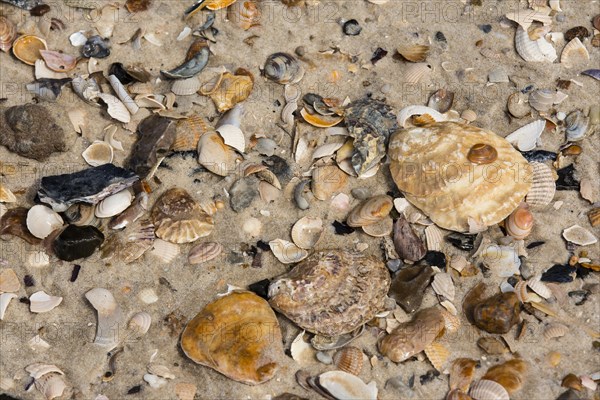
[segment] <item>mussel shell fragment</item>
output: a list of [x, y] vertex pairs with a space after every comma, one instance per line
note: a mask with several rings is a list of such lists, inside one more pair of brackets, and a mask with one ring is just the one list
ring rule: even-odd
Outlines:
[[176, 124], [173, 120], [154, 114], [141, 121], [137, 129], [138, 138], [132, 149], [130, 157], [127, 162], [126, 166], [142, 178], [146, 178], [157, 166], [162, 159], [167, 155], [175, 139], [176, 133]]
[[81, 50], [83, 57], [89, 58], [93, 57], [99, 59], [108, 57], [110, 54], [110, 48], [107, 41], [100, 36], [96, 35], [89, 38], [83, 46]]
[[192, 44], [185, 62], [179, 66], [169, 71], [160, 71], [167, 79], [184, 79], [193, 77], [202, 71], [207, 65], [209, 57], [209, 49], [205, 42], [198, 40]]

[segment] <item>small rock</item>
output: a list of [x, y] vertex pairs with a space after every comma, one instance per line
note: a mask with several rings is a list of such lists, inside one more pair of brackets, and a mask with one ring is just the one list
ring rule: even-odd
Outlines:
[[387, 261], [386, 265], [389, 270], [393, 273], [397, 272], [401, 267], [403, 264], [403, 262], [399, 259], [391, 259]]
[[477, 235], [468, 235], [456, 232], [452, 232], [445, 237], [445, 240], [460, 250], [469, 251], [474, 249], [474, 242]]
[[259, 138], [256, 145], [255, 149], [260, 153], [258, 154], [264, 155], [269, 157], [274, 155], [275, 149], [277, 145], [275, 141], [271, 139], [265, 138]]
[[491, 32], [492, 28], [492, 26], [488, 24], [483, 24], [478, 26], [480, 30], [487, 34], [487, 33]]
[[343, 33], [349, 36], [354, 36], [359, 35], [362, 30], [362, 28], [359, 24], [357, 20], [353, 19], [346, 21], [343, 25]]
[[394, 247], [400, 258], [411, 261], [417, 261], [423, 258], [426, 254], [426, 249], [424, 243], [414, 231], [409, 223], [403, 215], [400, 215], [398, 219], [394, 224], [393, 235], [393, 239]]
[[94, 252], [104, 241], [104, 236], [100, 230], [93, 226], [81, 226], [69, 225], [66, 229], [57, 236], [53, 243], [53, 249], [57, 257], [64, 261], [71, 261], [91, 256]]
[[502, 334], [509, 332], [513, 325], [519, 322], [520, 304], [517, 295], [513, 292], [507, 292], [498, 294], [487, 299], [475, 306], [473, 314], [475, 325], [481, 329], [489, 333]]
[[370, 197], [371, 197], [372, 193], [369, 189], [361, 187], [359, 188], [355, 188], [351, 190], [351, 195], [356, 199], [361, 200], [365, 200]]
[[426, 288], [429, 284], [434, 272], [430, 266], [419, 265], [415, 265], [401, 269], [399, 273], [393, 278], [388, 295], [396, 301], [407, 313], [411, 313], [417, 310], [420, 306], [424, 297]]

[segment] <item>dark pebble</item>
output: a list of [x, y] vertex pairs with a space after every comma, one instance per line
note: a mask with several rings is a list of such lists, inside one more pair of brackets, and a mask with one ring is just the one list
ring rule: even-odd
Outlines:
[[556, 264], [544, 272], [543, 272], [541, 277], [541, 281], [546, 282], [565, 283], [573, 281], [573, 277], [571, 274], [576, 271], [576, 268], [572, 267], [568, 264]]
[[409, 314], [417, 310], [421, 304], [427, 288], [434, 273], [430, 266], [420, 265], [414, 265], [408, 267], [402, 268], [393, 279], [388, 294], [388, 296], [395, 300], [399, 306]]
[[259, 242], [258, 240], [256, 247], [264, 251], [270, 251], [270, 247], [268, 243], [264, 241], [260, 240]]
[[248, 287], [249, 290], [259, 296], [267, 300], [268, 300], [268, 288], [270, 283], [270, 279], [266, 279], [250, 284]]
[[349, 36], [355, 36], [359, 35], [362, 30], [362, 28], [359, 24], [357, 20], [353, 19], [346, 21], [343, 25], [343, 33]]
[[566, 31], [564, 35], [565, 40], [568, 42], [572, 40], [577, 37], [578, 38], [582, 41], [586, 38], [590, 36], [590, 33], [588, 29], [582, 26], [577, 26]]
[[374, 65], [388, 54], [388, 53], [385, 49], [381, 48], [377, 48], [374, 53], [370, 61]]
[[441, 374], [440, 373], [440, 372], [436, 370], [430, 370], [425, 374], [420, 376], [419, 379], [420, 384], [423, 385], [428, 383], [432, 381]]
[[104, 241], [104, 236], [100, 230], [93, 226], [80, 226], [70, 225], [54, 240], [53, 249], [57, 257], [64, 261], [72, 261], [91, 256], [94, 252]]
[[42, 16], [49, 12], [50, 10], [51, 9], [49, 5], [45, 4], [39, 4], [41, 5], [36, 6], [30, 10], [30, 15], [33, 16]]
[[332, 225], [333, 225], [335, 229], [335, 233], [339, 235], [347, 235], [352, 233], [356, 230], [355, 229], [349, 226], [344, 222], [334, 221]]
[[124, 85], [127, 85], [136, 81], [135, 78], [130, 75], [124, 68], [122, 63], [112, 63], [109, 69], [109, 75], [115, 75], [120, 82]]
[[545, 244], [545, 242], [543, 241], [536, 241], [531, 243], [526, 246], [527, 249], [532, 249], [540, 246]]
[[585, 290], [574, 290], [576, 291], [572, 291], [568, 292], [569, 297], [570, 297], [575, 301], [575, 305], [578, 306], [584, 304], [587, 300], [590, 293], [589, 291]]
[[556, 190], [574, 190], [579, 191], [580, 187], [580, 183], [575, 177], [575, 168], [573, 164], [568, 166], [558, 170], [557, 169], [558, 179], [556, 182]]
[[487, 34], [487, 33], [491, 32], [492, 28], [492, 26], [488, 24], [483, 24], [485, 25], [480, 25], [478, 26], [480, 30]]
[[89, 38], [86, 43], [82, 47], [82, 53], [83, 57], [90, 58], [90, 57], [99, 58], [105, 58], [110, 55], [110, 51], [109, 47], [108, 42], [101, 37], [96, 35]]
[[74, 282], [76, 281], [78, 277], [80, 272], [81, 266], [77, 264], [76, 263], [73, 267], [72, 274], [71, 272], [70, 282]]
[[127, 392], [128, 396], [130, 394], [136, 394], [142, 391], [142, 387], [140, 384], [129, 389]]
[[29, 305], [30, 303], [30, 302], [29, 298], [28, 298], [24, 296], [24, 297], [19, 298], [19, 302], [25, 304]]
[[428, 251], [423, 259], [424, 262], [431, 266], [436, 266], [442, 269], [446, 267], [446, 257], [444, 253], [443, 252], [435, 251]]
[[443, 32], [439, 31], [435, 33], [435, 39], [436, 41], [446, 43], [447, 41], [447, 40]]
[[30, 287], [35, 286], [35, 281], [33, 277], [34, 276], [29, 275], [25, 275], [24, 278], [24, 283], [26, 287]]
[[476, 326], [489, 333], [498, 334], [504, 334], [510, 331], [513, 326], [519, 322], [520, 306], [520, 302], [516, 294], [512, 292], [501, 293], [491, 297], [476, 305], [473, 311], [473, 319]]
[[474, 242], [477, 235], [468, 235], [456, 232], [452, 232], [445, 237], [445, 240], [451, 244], [455, 247], [462, 250], [468, 251], [473, 250], [474, 246]]
[[550, 160], [555, 161], [557, 156], [557, 153], [549, 151], [541, 150], [534, 150], [530, 151], [522, 152], [523, 157], [530, 162], [544, 162]]
[[278, 178], [282, 186], [287, 185], [293, 176], [293, 172], [286, 160], [276, 155], [272, 155], [263, 160], [263, 165], [267, 166]]

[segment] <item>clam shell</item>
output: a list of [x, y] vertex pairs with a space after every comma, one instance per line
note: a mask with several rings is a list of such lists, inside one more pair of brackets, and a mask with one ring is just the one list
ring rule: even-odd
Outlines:
[[421, 62], [425, 61], [429, 52], [430, 46], [424, 45], [412, 45], [408, 46], [399, 47], [397, 50], [400, 55], [407, 60], [413, 62]]
[[532, 92], [529, 96], [529, 105], [538, 111], [543, 112], [549, 111], [552, 106], [556, 104], [559, 104], [563, 101], [568, 97], [564, 92], [547, 89], [539, 89]]
[[540, 119], [524, 126], [511, 133], [505, 139], [516, 147], [521, 151], [528, 151], [533, 150], [536, 146], [537, 142], [545, 128], [546, 124], [546, 120]]
[[245, 153], [245, 146], [246, 146], [244, 134], [242, 130], [237, 126], [230, 124], [219, 125], [216, 130], [223, 139], [225, 144], [232, 147], [237, 150], [241, 153]]
[[44, 396], [47, 400], [51, 400], [58, 397], [61, 397], [66, 387], [66, 385], [61, 375], [56, 373], [50, 373], [34, 381], [35, 386]]
[[298, 335], [293, 341], [290, 347], [290, 353], [293, 359], [301, 365], [305, 365], [314, 359], [314, 351], [310, 343], [305, 340], [305, 331], [301, 331]]
[[277, 259], [284, 264], [295, 263], [299, 262], [307, 257], [308, 257], [308, 252], [305, 250], [297, 246], [293, 243], [285, 240], [280, 239], [276, 239], [269, 242], [271, 250]]
[[458, 389], [464, 392], [468, 390], [473, 378], [477, 361], [472, 359], [464, 358], [457, 358], [453, 363], [450, 370], [449, 383], [450, 389], [453, 390]]
[[531, 62], [554, 62], [558, 57], [556, 51], [551, 43], [543, 36], [535, 40], [530, 39], [527, 31], [518, 25], [515, 36], [515, 45], [517, 53], [526, 61]]
[[529, 210], [526, 203], [522, 203], [515, 211], [509, 215], [505, 222], [505, 227], [507, 234], [518, 240], [525, 239], [530, 233], [533, 227], [534, 222], [533, 215]]
[[161, 239], [155, 239], [151, 250], [147, 253], [159, 259], [165, 263], [169, 264], [180, 254], [180, 249], [178, 245]]
[[77, 58], [73, 56], [55, 51], [43, 50], [39, 50], [39, 52], [48, 67], [52, 70], [56, 72], [68, 72], [72, 70], [76, 67], [77, 63]]
[[438, 295], [442, 296], [451, 301], [453, 301], [455, 296], [455, 287], [451, 275], [447, 273], [442, 272], [435, 275], [431, 284], [433, 289]]
[[562, 235], [564, 239], [570, 242], [580, 246], [585, 246], [597, 243], [598, 239], [590, 232], [584, 228], [578, 225], [573, 225], [563, 231]]
[[305, 216], [296, 222], [292, 228], [291, 235], [293, 242], [299, 247], [303, 249], [312, 249], [317, 244], [323, 233], [323, 223], [321, 219], [322, 218]]
[[18, 292], [21, 286], [19, 279], [13, 269], [9, 268], [3, 270], [0, 273], [0, 292]]
[[544, 337], [548, 340], [556, 338], [559, 338], [566, 335], [569, 331], [569, 327], [563, 324], [557, 323], [551, 323], [545, 327], [543, 333]]
[[311, 125], [316, 127], [323, 128], [327, 128], [332, 127], [338, 124], [343, 121], [343, 117], [339, 116], [324, 116], [320, 114], [316, 113], [312, 114], [308, 112], [306, 108], [303, 108], [300, 113], [304, 120]]
[[442, 344], [438, 342], [434, 342], [429, 345], [425, 347], [424, 351], [427, 357], [436, 370], [442, 371], [450, 355], [450, 350]]
[[144, 288], [146, 289], [142, 289], [138, 294], [138, 297], [143, 303], [148, 304], [152, 304], [157, 302], [159, 298], [156, 292], [153, 288]]
[[107, 110], [109, 115], [113, 118], [121, 122], [125, 123], [129, 123], [131, 120], [131, 115], [124, 103], [116, 97], [110, 94], [104, 93], [98, 93], [97, 96], [105, 102], [108, 108]]
[[11, 300], [18, 297], [16, 294], [12, 293], [1, 293], [0, 296], [0, 320], [4, 320], [5, 313]]
[[484, 264], [495, 274], [500, 277], [509, 277], [515, 274], [520, 274], [519, 268], [521, 264], [517, 251], [513, 247], [496, 245], [497, 244], [492, 244], [485, 247], [480, 256]]
[[364, 354], [361, 349], [352, 346], [348, 346], [339, 350], [334, 354], [333, 359], [334, 364], [342, 371], [353, 374], [359, 377], [363, 367], [364, 361]]
[[142, 336], [147, 333], [151, 326], [152, 319], [150, 314], [146, 312], [139, 312], [134, 314], [129, 322], [128, 327], [133, 333], [137, 337]]
[[194, 199], [183, 189], [174, 187], [164, 192], [154, 205], [151, 211], [151, 217], [156, 228], [156, 235], [162, 239], [174, 243], [190, 243], [202, 237], [208, 236], [212, 232], [214, 225], [212, 217], [205, 213]]
[[71, 224], [79, 226], [94, 225], [94, 222], [97, 221], [95, 217], [95, 206], [90, 204], [84, 203], [76, 203], [72, 205], [63, 213], [67, 221]]
[[112, 217], [121, 213], [128, 208], [131, 204], [133, 200], [133, 196], [130, 190], [126, 189], [105, 198], [97, 205], [95, 209], [95, 213], [96, 217], [101, 218], [107, 218]]
[[29, 376], [36, 380], [41, 378], [45, 375], [52, 373], [56, 373], [64, 376], [64, 372], [62, 371], [55, 365], [39, 363], [35, 363], [27, 366], [25, 370], [31, 375]]
[[493, 355], [498, 355], [507, 353], [509, 350], [504, 342], [499, 338], [493, 337], [482, 337], [477, 340], [477, 345], [488, 354]]
[[542, 298], [547, 299], [551, 298], [553, 296], [552, 292], [544, 283], [540, 281], [541, 276], [537, 276], [537, 277], [532, 278], [527, 281], [527, 286], [537, 294], [542, 297]]
[[511, 395], [515, 392], [521, 389], [527, 367], [526, 362], [520, 359], [512, 359], [501, 364], [490, 367], [481, 380], [495, 382], [505, 389], [508, 394]]
[[[450, 91], [446, 89], [439, 89], [430, 96], [427, 106], [436, 111], [440, 113], [444, 113], [448, 111], [452, 106], [454, 98], [454, 92]], [[419, 107], [417, 106], [411, 106], [414, 107]]]
[[21, 61], [29, 65], [34, 65], [35, 61], [42, 58], [39, 50], [47, 50], [47, 45], [45, 40], [39, 37], [32, 35], [24, 35], [18, 37], [12, 44], [12, 50], [14, 55]]
[[561, 64], [564, 64], [566, 68], [570, 68], [577, 64], [582, 63], [589, 61], [590, 57], [588, 52], [586, 48], [577, 36], [565, 45], [561, 55], [560, 60]]
[[43, 205], [35, 205], [28, 211], [26, 220], [27, 228], [32, 235], [43, 240], [54, 231], [62, 227], [64, 222], [61, 216], [50, 208]]
[[583, 139], [587, 133], [590, 122], [590, 118], [586, 117], [581, 110], [575, 110], [568, 115], [565, 120], [566, 131], [566, 137], [568, 141], [578, 141]]
[[386, 217], [380, 221], [373, 224], [362, 226], [362, 230], [368, 235], [374, 237], [384, 237], [389, 235], [393, 232], [394, 226], [393, 218]]
[[0, 183], [0, 202], [3, 203], [13, 203], [17, 201], [16, 197], [15, 196], [9, 188], [4, 185], [4, 184]]
[[264, 73], [267, 78], [277, 83], [284, 84], [296, 83], [300, 81], [304, 75], [304, 70], [295, 57], [287, 53], [283, 53], [275, 53], [269, 56], [266, 61], [264, 67]]
[[200, 90], [201, 84], [198, 77], [191, 77], [191, 78], [176, 80], [172, 83], [171, 90], [175, 95], [185, 96], [192, 95]]
[[421, 63], [414, 63], [406, 66], [402, 76], [402, 82], [409, 84], [417, 84], [425, 76], [431, 72], [432, 68], [431, 64]]
[[261, 16], [259, 5], [255, 0], [239, 0], [228, 7], [227, 12], [228, 19], [244, 30], [248, 30], [253, 26], [260, 24]]
[[104, 346], [108, 348], [113, 348], [117, 344], [119, 339], [118, 334], [115, 330], [115, 326], [119, 326], [122, 316], [121, 308], [118, 304], [113, 296], [108, 290], [101, 288], [94, 288], [85, 293], [85, 297], [96, 310], [98, 319], [94, 343]]
[[192, 383], [180, 382], [175, 385], [175, 393], [179, 400], [194, 400], [197, 390], [197, 386]]
[[339, 193], [346, 184], [347, 180], [347, 176], [341, 169], [334, 165], [330, 166], [326, 166], [313, 169], [312, 178], [312, 191], [315, 197], [320, 200], [327, 200], [337, 193]]
[[196, 245], [190, 251], [188, 255], [188, 262], [191, 264], [201, 264], [212, 260], [221, 254], [223, 247], [220, 243], [212, 242], [207, 242]]
[[221, 176], [227, 176], [230, 171], [234, 171], [239, 157], [235, 151], [230, 147], [226, 145], [220, 135], [216, 132], [208, 132], [200, 137], [198, 144], [198, 151], [199, 155], [198, 162], [211, 172]]
[[532, 185], [526, 197], [527, 204], [536, 207], [546, 206], [552, 202], [556, 189], [556, 185], [552, 169], [543, 163], [533, 162], [531, 164], [533, 172], [532, 173]]
[[442, 247], [444, 242], [443, 234], [442, 230], [435, 225], [429, 225], [425, 230], [425, 234], [428, 251], [442, 251]]
[[461, 114], [461, 118], [469, 123], [472, 122], [473, 122], [477, 119], [477, 115], [476, 112], [470, 109], [466, 109], [468, 110], [464, 110]]
[[5, 16], [0, 16], [0, 50], [6, 52], [7, 52], [11, 49], [13, 41], [14, 41], [17, 35], [17, 30], [16, 25]]
[[379, 195], [370, 198], [362, 202], [351, 211], [346, 221], [349, 226], [354, 227], [362, 227], [376, 223], [381, 221], [388, 216], [393, 206], [393, 200], [390, 196], [384, 195]]
[[343, 371], [330, 371], [319, 375], [318, 380], [319, 386], [326, 390], [333, 398], [340, 399], [350, 399], [373, 400], [377, 400], [378, 390], [375, 381], [371, 381], [369, 384], [365, 384], [361, 379], [354, 375]]
[[332, 155], [344, 145], [344, 141], [338, 142], [327, 143], [320, 146], [315, 149], [312, 155], [313, 160]]
[[510, 400], [509, 395], [506, 389], [501, 385], [493, 381], [489, 380], [482, 380], [477, 381], [470, 386], [469, 395], [475, 400]]
[[62, 297], [54, 296], [49, 295], [43, 291], [38, 291], [31, 295], [29, 299], [30, 301], [30, 311], [36, 313], [41, 313], [48, 312], [57, 307], [61, 303], [63, 299]]

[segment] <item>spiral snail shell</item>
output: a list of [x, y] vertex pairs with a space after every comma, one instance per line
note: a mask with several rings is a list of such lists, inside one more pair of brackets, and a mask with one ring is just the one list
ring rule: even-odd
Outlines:
[[481, 143], [477, 143], [471, 147], [467, 155], [468, 160], [473, 163], [478, 164], [488, 164], [493, 162], [498, 158], [498, 153], [496, 149], [492, 146], [487, 144]]
[[534, 221], [533, 216], [526, 204], [521, 204], [517, 209], [510, 214], [505, 223], [507, 234], [518, 240], [526, 238], [530, 233], [532, 229]]

